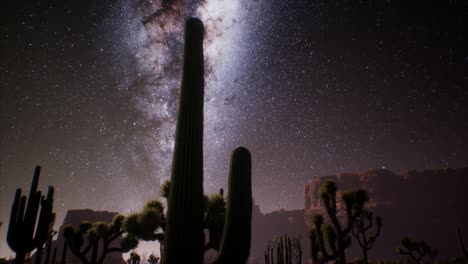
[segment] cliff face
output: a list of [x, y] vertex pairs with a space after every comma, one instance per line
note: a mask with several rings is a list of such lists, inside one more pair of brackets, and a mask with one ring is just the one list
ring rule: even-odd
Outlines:
[[[93, 222], [102, 221], [107, 222], [111, 222], [117, 213], [113, 212], [101, 211], [95, 211], [88, 209], [81, 210], [69, 210], [65, 217], [62, 225], [71, 225], [74, 227], [78, 227], [80, 223], [84, 221]], [[114, 252], [107, 255], [104, 264], [124, 264], [126, 263], [123, 258], [121, 253]], [[57, 261], [60, 261], [61, 254], [63, 247], [64, 243], [64, 239], [63, 234], [61, 228], [56, 239], [52, 245], [57, 247]], [[81, 263], [79, 259], [73, 255], [69, 249], [67, 249], [67, 264], [77, 264]], [[119, 241], [117, 238], [111, 245], [115, 246], [119, 246]], [[84, 247], [87, 245], [85, 243]]]
[[307, 227], [304, 220], [304, 210], [293, 210], [289, 211], [283, 210], [262, 214], [259, 207], [255, 205], [252, 211], [252, 239], [250, 255], [255, 258], [256, 262], [254, 263], [263, 263], [263, 255], [267, 245], [268, 241], [273, 240], [280, 236], [287, 234], [290, 236], [301, 236], [303, 256], [307, 256], [308, 240], [306, 236]]
[[[306, 219], [323, 209], [318, 197], [318, 188], [325, 179], [333, 179], [341, 190], [361, 188], [367, 190], [371, 196], [370, 206], [375, 213], [383, 217], [384, 224], [381, 235], [378, 239], [374, 248], [370, 253], [370, 258], [398, 258], [393, 250], [399, 244], [402, 237], [407, 236], [417, 240], [425, 240], [434, 248], [440, 251], [440, 257], [451, 257], [461, 255], [457, 242], [456, 229], [460, 227], [464, 234], [468, 234], [468, 194], [466, 190], [468, 183], [468, 168], [452, 169], [413, 171], [397, 174], [387, 170], [372, 170], [356, 173], [349, 173], [320, 177], [315, 177], [304, 186], [305, 214]], [[350, 250], [351, 255], [359, 256], [360, 252], [356, 246]]]

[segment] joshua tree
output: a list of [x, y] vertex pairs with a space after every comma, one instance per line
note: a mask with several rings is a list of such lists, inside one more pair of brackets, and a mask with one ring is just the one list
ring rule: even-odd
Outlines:
[[[319, 190], [319, 196], [322, 201], [331, 224], [324, 224], [322, 215], [318, 214], [314, 216], [313, 222], [313, 226], [309, 232], [309, 237], [311, 241], [311, 255], [314, 263], [321, 263], [335, 259], [338, 264], [345, 264], [346, 260], [345, 249], [350, 246], [351, 242], [350, 233], [356, 217], [356, 213], [362, 210], [365, 204], [369, 200], [367, 191], [359, 190], [344, 192], [341, 198], [344, 202], [346, 214], [346, 224], [343, 228], [338, 217], [336, 194], [338, 189], [334, 181], [325, 181], [321, 186]], [[325, 246], [325, 241], [328, 242], [331, 252], [330, 254]]]
[[157, 257], [153, 254], [151, 254], [148, 259], [148, 262], [151, 264], [158, 264], [159, 260], [159, 257]]
[[382, 225], [382, 218], [379, 216], [375, 217], [376, 230], [374, 234], [367, 234], [374, 225], [374, 218], [373, 213], [367, 210], [363, 209], [362, 210], [355, 212], [355, 219], [352, 228], [352, 232], [353, 236], [357, 239], [359, 245], [363, 251], [363, 255], [364, 263], [367, 264], [368, 260], [367, 251], [371, 249], [380, 233]]
[[[285, 234], [284, 239], [281, 237], [275, 241], [271, 241], [267, 246], [265, 253], [264, 251], [265, 264], [298, 264], [302, 264], [302, 253], [301, 246], [299, 238], [292, 238], [292, 239]], [[275, 250], [276, 252], [276, 259], [275, 256]]]
[[[21, 195], [22, 190], [17, 188], [11, 211], [7, 237], [7, 242], [9, 246], [16, 253], [15, 264], [24, 264], [26, 254], [35, 249], [42, 253], [43, 244], [48, 240], [52, 224], [55, 219], [55, 213], [52, 212], [53, 208], [53, 200], [54, 188], [50, 186], [46, 197], [41, 196], [41, 192], [37, 190], [40, 172], [40, 168], [38, 165], [35, 170], [29, 196], [29, 198]], [[39, 217], [36, 225], [37, 214], [39, 213]], [[41, 208], [39, 212], [39, 207]], [[40, 256], [38, 260], [40, 261]]]
[[407, 255], [409, 258], [409, 263], [419, 264], [425, 257], [429, 257], [433, 260], [436, 254], [436, 250], [435, 252], [426, 242], [422, 241], [414, 241], [407, 237], [404, 237], [401, 242], [403, 246], [403, 249], [402, 247], [398, 247], [396, 248], [396, 252], [401, 255]]
[[141, 260], [141, 257], [134, 251], [133, 250], [130, 254], [130, 256], [128, 260], [127, 258], [127, 263], [130, 264], [139, 264]]
[[209, 232], [209, 240], [205, 247], [205, 251], [211, 249], [218, 251], [220, 246], [223, 231], [226, 206], [223, 196], [220, 194], [216, 194], [210, 196], [206, 198], [206, 202], [205, 225]]
[[170, 185], [170, 181], [168, 178], [167, 181], [166, 179], [161, 187], [160, 192], [161, 196], [165, 198], [167, 200], [169, 197]]
[[[124, 234], [123, 225], [125, 218], [123, 215], [117, 215], [111, 223], [99, 222], [92, 223], [86, 222], [82, 222], [79, 227], [76, 229], [68, 225], [63, 227], [63, 233], [72, 254], [79, 258], [83, 264], [90, 264], [103, 263], [104, 260], [108, 253], [115, 252], [126, 252], [134, 248], [138, 245], [138, 241], [136, 237], [132, 235], [128, 235], [121, 240], [121, 247], [109, 248], [111, 242]], [[99, 244], [104, 245], [100, 256], [98, 256], [99, 250]], [[92, 252], [89, 260], [87, 257], [88, 253]], [[86, 246], [82, 248], [85, 244]]]
[[[92, 223], [82, 222], [77, 230], [71, 226], [65, 226], [63, 233], [72, 253], [80, 259], [83, 264], [102, 264], [108, 253], [117, 252], [126, 252], [137, 247], [139, 239], [147, 241], [153, 241], [158, 239], [159, 235], [158, 231], [164, 218], [163, 212], [164, 208], [160, 202], [156, 200], [150, 200], [141, 212], [132, 214], [126, 217], [122, 215], [116, 215], [111, 223], [99, 222]], [[111, 243], [116, 239], [124, 235], [119, 247], [111, 247]], [[85, 238], [88, 241], [87, 246], [83, 248]], [[91, 251], [91, 256], [89, 261], [86, 256]], [[98, 249], [101, 244], [103, 249]]]

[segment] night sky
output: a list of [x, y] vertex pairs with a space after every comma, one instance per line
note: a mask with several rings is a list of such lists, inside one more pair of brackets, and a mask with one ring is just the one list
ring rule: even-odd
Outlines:
[[[169, 177], [180, 79], [184, 20], [192, 16], [200, 17], [205, 25], [206, 90], [205, 117], [205, 193], [212, 193], [226, 186], [230, 153], [238, 145], [250, 148], [253, 159], [253, 191], [255, 201], [263, 211], [303, 208], [303, 184], [313, 176], [378, 168], [386, 168], [397, 172], [409, 169], [464, 167], [468, 165], [468, 47], [466, 27], [467, 8], [462, 1], [406, 1], [244, 0], [166, 1], [82, 0], [12, 1], [0, 7], [0, 221], [7, 222], [15, 188], [20, 187], [28, 189], [35, 164], [44, 166], [39, 186], [44, 190], [48, 184], [56, 187], [55, 208], [60, 224], [67, 210], [84, 208], [126, 212], [138, 210], [148, 199], [159, 197], [159, 184]], [[0, 255], [7, 254], [4, 225], [0, 230]]]

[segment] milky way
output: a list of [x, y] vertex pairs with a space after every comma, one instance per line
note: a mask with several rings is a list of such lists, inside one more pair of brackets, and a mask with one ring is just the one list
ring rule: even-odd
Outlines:
[[[129, 89], [133, 94], [131, 101], [139, 111], [140, 117], [131, 124], [140, 124], [148, 129], [128, 142], [127, 153], [136, 163], [147, 158], [151, 179], [161, 182], [169, 177], [172, 158], [173, 139], [181, 74], [181, 62], [183, 43], [183, 27], [185, 18], [193, 16], [200, 17], [205, 25], [204, 49], [206, 70], [205, 113], [205, 186], [206, 192], [213, 192], [225, 185], [224, 181], [229, 158], [230, 149], [241, 143], [235, 134], [242, 122], [238, 112], [242, 106], [235, 103], [236, 94], [244, 93], [247, 88], [240, 80], [242, 72], [240, 68], [248, 62], [240, 49], [246, 46], [241, 43], [249, 38], [245, 21], [246, 15], [254, 15], [258, 6], [236, 1], [205, 1], [198, 3], [184, 4], [183, 2], [169, 1], [164, 4], [157, 2], [143, 1], [136, 3], [124, 1], [117, 4], [106, 18], [100, 30], [104, 32], [116, 32], [111, 35], [114, 52], [132, 54], [136, 65], [128, 65], [126, 61], [118, 61], [125, 67], [130, 67], [119, 89]], [[132, 209], [143, 201], [140, 186], [135, 186], [131, 197], [127, 197], [128, 208]], [[142, 191], [154, 193], [153, 188]], [[130, 185], [133, 179], [127, 178]], [[112, 183], [120, 186], [121, 182]]]

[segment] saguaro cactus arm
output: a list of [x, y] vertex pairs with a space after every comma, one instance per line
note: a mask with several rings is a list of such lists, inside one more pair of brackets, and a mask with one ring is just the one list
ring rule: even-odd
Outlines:
[[233, 151], [230, 169], [227, 207], [222, 240], [219, 252], [215, 263], [221, 264], [232, 263], [245, 263], [250, 253], [251, 237], [252, 200], [251, 183], [251, 154], [246, 148], [240, 147]]

